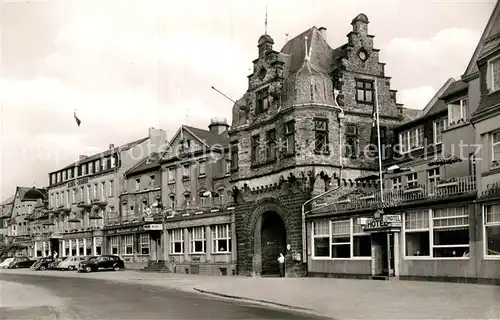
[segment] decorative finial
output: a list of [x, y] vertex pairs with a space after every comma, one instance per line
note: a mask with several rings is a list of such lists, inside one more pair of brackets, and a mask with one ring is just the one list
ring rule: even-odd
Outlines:
[[267, 31], [268, 19], [268, 15], [267, 13], [268, 7], [266, 3], [265, 12], [265, 35], [267, 35]]
[[305, 60], [308, 61], [309, 59], [309, 54], [308, 45], [307, 40], [308, 42], [308, 38], [307, 36], [303, 37], [305, 38]]
[[286, 43], [288, 41], [289, 33], [287, 33], [285, 34], [286, 38]]

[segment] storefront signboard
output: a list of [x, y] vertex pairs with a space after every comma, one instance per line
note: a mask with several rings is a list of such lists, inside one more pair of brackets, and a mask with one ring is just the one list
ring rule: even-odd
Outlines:
[[131, 233], [140, 232], [144, 230], [143, 226], [141, 225], [142, 226], [137, 226], [133, 227], [116, 229], [107, 230], [106, 233], [107, 235], [124, 234]]
[[367, 220], [365, 225], [363, 225], [363, 230], [367, 231], [384, 230], [384, 229], [399, 228], [401, 227], [401, 222], [384, 221], [384, 217], [380, 219], [369, 219]]
[[143, 229], [147, 231], [150, 231], [163, 230], [163, 225], [161, 224], [148, 224], [144, 225]]
[[391, 227], [402, 227], [402, 220], [401, 215], [397, 214], [388, 214], [383, 216], [383, 221], [385, 222], [389, 222]]
[[89, 180], [89, 178], [87, 177], [85, 178], [83, 178], [76, 181], [76, 184], [74, 180], [73, 181], [69, 181], [67, 185], [68, 188], [73, 187], [76, 185], [81, 185], [88, 184]]

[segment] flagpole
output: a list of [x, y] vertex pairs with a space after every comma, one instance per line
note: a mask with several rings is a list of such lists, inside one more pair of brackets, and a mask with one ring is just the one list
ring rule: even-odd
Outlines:
[[379, 170], [380, 190], [381, 194], [380, 197], [382, 203], [384, 201], [383, 188], [383, 181], [382, 160], [381, 144], [380, 129], [379, 109], [378, 102], [378, 98], [377, 81], [374, 81], [374, 100], [376, 116], [377, 141], [378, 147], [378, 162]]

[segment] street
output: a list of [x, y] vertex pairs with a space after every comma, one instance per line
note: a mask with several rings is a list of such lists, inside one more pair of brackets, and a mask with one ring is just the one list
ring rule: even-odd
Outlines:
[[[0, 284], [2, 284], [2, 307], [0, 311], [0, 319], [129, 319], [299, 319], [327, 319], [308, 314], [303, 314], [276, 309], [235, 301], [231, 301], [214, 298], [204, 295], [167, 288], [136, 284], [121, 283], [103, 280], [80, 278], [58, 278], [39, 275], [28, 275], [0, 274]], [[30, 291], [41, 290], [30, 295], [32, 301], [22, 301], [22, 305], [18, 304], [11, 306], [4, 304], [4, 297], [11, 294], [6, 289], [13, 286], [26, 286], [35, 286], [31, 289], [21, 289]], [[46, 294], [53, 296], [46, 304], [39, 300], [47, 298], [39, 296]], [[27, 292], [23, 292], [26, 298]]]

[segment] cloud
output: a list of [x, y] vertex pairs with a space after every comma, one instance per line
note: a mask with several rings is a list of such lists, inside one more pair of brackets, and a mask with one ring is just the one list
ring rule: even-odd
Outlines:
[[422, 110], [432, 98], [436, 91], [430, 86], [424, 86], [420, 87], [400, 90], [398, 93], [398, 102], [403, 103], [405, 107], [413, 109], [417, 109]]
[[[446, 28], [438, 31], [435, 35], [428, 39], [421, 39], [400, 37], [392, 39], [385, 47], [383, 51], [383, 56], [391, 62], [387, 67], [387, 73], [392, 74], [397, 73], [405, 75], [405, 79], [401, 78], [395, 79], [393, 85], [399, 88], [414, 88], [426, 83], [439, 88], [450, 77], [459, 77], [464, 71], [480, 38], [481, 33], [465, 28]], [[404, 86], [399, 84], [404, 82]], [[436, 78], [435, 75], [441, 75]]]

